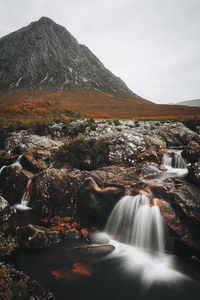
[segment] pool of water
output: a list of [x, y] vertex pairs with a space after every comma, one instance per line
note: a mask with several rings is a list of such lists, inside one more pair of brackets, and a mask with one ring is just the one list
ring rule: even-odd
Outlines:
[[86, 257], [74, 254], [73, 248], [84, 244], [84, 242], [78, 242], [74, 243], [64, 242], [60, 244], [44, 250], [27, 252], [23, 251], [20, 255], [18, 267], [42, 284], [44, 287], [53, 292], [58, 300], [63, 300], [67, 299], [80, 300], [100, 299], [108, 300], [113, 299], [122, 300], [136, 299], [141, 300], [146, 299], [159, 300], [164, 299], [168, 300], [172, 299], [177, 300], [199, 299], [200, 291], [200, 279], [199, 266], [187, 263], [177, 258], [165, 254], [162, 258], [154, 257], [150, 253], [144, 252], [137, 248], [111, 241], [110, 243], [115, 245], [116, 249], [113, 253], [103, 258]]

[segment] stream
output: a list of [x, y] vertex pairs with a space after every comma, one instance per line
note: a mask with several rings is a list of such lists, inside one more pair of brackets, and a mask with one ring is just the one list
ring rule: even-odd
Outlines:
[[[53, 246], [47, 249], [34, 251], [21, 251], [18, 262], [18, 268], [22, 270], [40, 283], [47, 289], [53, 292], [58, 300], [72, 299], [77, 300], [91, 299], [102, 300], [123, 300], [135, 299], [141, 300], [150, 299], [154, 300], [185, 299], [199, 299], [200, 291], [200, 279], [199, 266], [185, 261], [182, 259], [165, 253], [164, 249], [165, 245], [165, 234], [163, 218], [157, 205], [157, 200], [153, 196], [145, 191], [141, 191], [136, 197], [130, 196], [125, 196], [115, 206], [109, 218], [105, 227], [105, 231], [99, 234], [104, 239], [108, 239], [107, 244], [112, 245], [116, 248], [112, 253], [103, 258], [98, 258], [90, 256], [85, 256], [73, 251], [74, 248], [79, 246], [88, 245], [87, 241], [78, 241], [74, 242], [66, 241]], [[167, 152], [163, 159], [163, 164], [167, 170], [157, 175], [147, 178], [149, 185], [155, 184], [162, 185], [162, 181], [169, 177], [183, 177], [187, 172], [186, 164], [180, 155], [180, 152], [174, 150]], [[34, 213], [30, 210], [24, 210], [18, 212], [19, 223], [24, 224], [31, 220], [36, 224], [38, 219], [34, 219]]]

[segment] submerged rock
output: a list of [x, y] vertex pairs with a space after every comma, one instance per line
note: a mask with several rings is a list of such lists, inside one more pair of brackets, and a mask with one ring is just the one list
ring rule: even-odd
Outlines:
[[74, 249], [73, 248], [73, 253], [76, 254], [80, 254], [85, 256], [102, 257], [107, 255], [113, 252], [115, 248], [114, 246], [110, 245], [101, 245], [99, 246], [84, 246], [78, 247]]

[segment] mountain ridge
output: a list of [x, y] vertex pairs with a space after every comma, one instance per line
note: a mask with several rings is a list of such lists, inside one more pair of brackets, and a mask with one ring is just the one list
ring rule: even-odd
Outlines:
[[1, 70], [5, 71], [0, 73], [0, 88], [10, 88], [8, 89], [23, 87], [27, 86], [31, 91], [37, 88], [49, 88], [56, 87], [62, 89], [68, 89], [74, 86], [85, 88], [95, 88], [104, 91], [114, 93], [123, 92], [132, 93], [121, 79], [110, 72], [90, 50], [84, 45], [78, 43], [68, 30], [46, 17], [42, 17], [38, 21], [30, 23], [29, 25], [5, 36], [0, 39], [0, 62]]
[[177, 101], [176, 105], [182, 105], [190, 106], [194, 107], [192, 106], [199, 107], [200, 107], [200, 99], [196, 99], [192, 100], [189, 100], [178, 102]]

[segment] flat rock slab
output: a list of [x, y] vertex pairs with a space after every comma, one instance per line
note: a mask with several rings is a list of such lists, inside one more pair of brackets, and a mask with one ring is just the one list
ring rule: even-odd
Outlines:
[[85, 256], [102, 257], [107, 255], [114, 251], [115, 247], [111, 245], [102, 245], [98, 246], [84, 246], [78, 247], [74, 249], [73, 248], [73, 253], [76, 254], [80, 254]]

